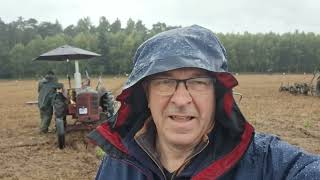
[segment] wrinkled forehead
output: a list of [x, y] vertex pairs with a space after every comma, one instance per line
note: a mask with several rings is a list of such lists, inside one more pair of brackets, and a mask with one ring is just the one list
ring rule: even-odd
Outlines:
[[209, 72], [203, 69], [199, 68], [185, 67], [187, 68], [180, 68], [163, 72], [152, 75], [152, 77], [162, 77], [179, 78], [183, 78], [200, 77], [209, 76]]

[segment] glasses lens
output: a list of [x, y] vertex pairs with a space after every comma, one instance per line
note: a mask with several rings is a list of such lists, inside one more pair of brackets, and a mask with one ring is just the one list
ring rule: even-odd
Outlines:
[[185, 82], [187, 87], [187, 89], [190, 93], [194, 94], [201, 93], [199, 94], [209, 93], [213, 88], [214, 79], [213, 79], [209, 77], [201, 77], [197, 78], [193, 78], [185, 80], [181, 80], [162, 78], [153, 79], [149, 82], [151, 87], [155, 92], [160, 95], [166, 96], [174, 94], [175, 90], [176, 90], [177, 84], [180, 80], [180, 82]]
[[186, 82], [189, 92], [191, 91], [195, 93], [202, 93], [207, 92], [213, 88], [213, 79], [209, 77], [203, 77], [199, 78], [196, 78], [188, 79]]
[[151, 87], [160, 95], [170, 95], [174, 93], [176, 85], [176, 80], [170, 79], [152, 79], [150, 83]]

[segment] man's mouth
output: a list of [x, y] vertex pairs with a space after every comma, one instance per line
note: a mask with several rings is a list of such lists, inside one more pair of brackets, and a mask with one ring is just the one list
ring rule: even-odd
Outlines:
[[172, 120], [184, 122], [182, 121], [188, 121], [193, 119], [194, 118], [196, 117], [192, 116], [183, 116], [177, 115], [173, 115], [168, 117], [172, 119]]

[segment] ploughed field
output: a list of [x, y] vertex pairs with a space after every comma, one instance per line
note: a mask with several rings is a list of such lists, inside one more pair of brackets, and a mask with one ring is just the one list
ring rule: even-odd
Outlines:
[[[37, 80], [21, 80], [17, 81], [13, 80], [8, 81], [0, 80], [0, 86], [0, 179], [93, 179], [96, 173], [100, 161], [96, 156], [96, 148], [91, 144], [89, 144], [86, 138], [87, 131], [75, 131], [66, 134], [66, 145], [65, 149], [61, 150], [57, 148], [57, 143], [56, 134], [52, 132], [45, 135], [38, 134], [39, 118], [38, 109], [36, 105], [26, 105], [25, 102], [37, 99]], [[284, 92], [278, 91], [281, 82], [285, 83], [302, 82], [310, 82], [312, 75], [240, 75], [237, 76], [239, 84], [234, 90], [243, 95], [241, 102], [238, 101], [239, 97], [235, 96], [242, 111], [249, 122], [254, 125], [257, 131], [275, 134], [292, 144], [299, 146], [310, 152], [320, 154], [320, 98], [312, 96], [294, 95]], [[116, 94], [120, 94], [120, 88], [126, 78], [104, 78], [103, 81], [107, 88], [111, 90]], [[97, 82], [93, 79], [92, 83], [94, 87]], [[54, 126], [54, 120], [51, 124], [51, 130]], [[65, 86], [67, 86], [66, 80], [63, 80]], [[69, 124], [74, 121], [68, 119]]]

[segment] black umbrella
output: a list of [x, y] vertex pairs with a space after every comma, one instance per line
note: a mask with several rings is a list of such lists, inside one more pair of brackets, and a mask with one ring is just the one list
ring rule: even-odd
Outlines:
[[40, 56], [34, 59], [35, 60], [41, 60], [56, 61], [75, 60], [88, 59], [94, 57], [100, 56], [102, 55], [92, 52], [82, 49], [75, 47], [73, 47], [68, 45], [64, 45], [57, 48], [40, 55]]
[[[40, 55], [40, 56], [32, 60], [37, 61], [41, 60], [48, 61], [64, 61], [75, 60], [75, 71], [74, 75], [75, 81], [75, 88], [80, 88], [81, 84], [81, 75], [79, 72], [79, 67], [78, 60], [84, 59], [88, 59], [94, 57], [100, 56], [102, 55], [75, 47], [73, 47], [68, 45], [64, 45], [57, 48]], [[70, 79], [70, 77], [68, 73], [69, 87], [70, 88], [71, 88]]]

